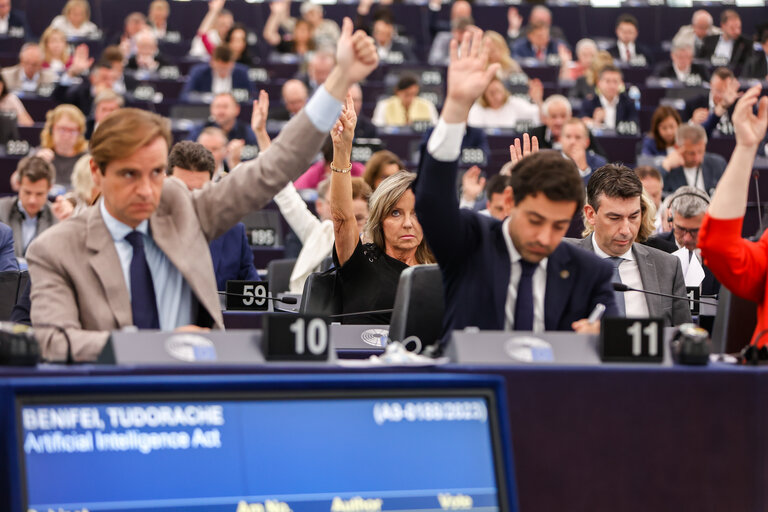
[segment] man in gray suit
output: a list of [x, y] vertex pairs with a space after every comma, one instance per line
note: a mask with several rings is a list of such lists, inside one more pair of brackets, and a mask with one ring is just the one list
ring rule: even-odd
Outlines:
[[[590, 236], [577, 242], [581, 247], [611, 261], [614, 265], [614, 282], [621, 282], [632, 288], [681, 296], [687, 295], [681, 264], [677, 257], [637, 243], [637, 238], [644, 240], [654, 231], [654, 209], [650, 200], [643, 194], [642, 183], [632, 170], [623, 166], [610, 164], [600, 168], [593, 173], [587, 187], [587, 203], [584, 207], [585, 227]], [[668, 298], [635, 292], [616, 292], [617, 305], [629, 317], [662, 317], [668, 327], [692, 321], [687, 301]]]
[[19, 55], [19, 64], [2, 69], [2, 76], [9, 91], [16, 92], [35, 92], [42, 86], [54, 85], [58, 78], [55, 72], [49, 69], [43, 69], [43, 55], [42, 50], [38, 44], [34, 43], [27, 43], [22, 46]]
[[362, 30], [353, 34], [351, 19], [346, 19], [337, 48], [337, 65], [304, 109], [290, 121], [268, 149], [217, 183], [191, 192], [178, 178], [165, 178], [171, 134], [167, 120], [146, 111], [125, 108], [108, 116], [96, 129], [90, 143], [92, 177], [102, 193], [102, 199], [83, 214], [47, 230], [31, 244], [27, 253], [31, 282], [31, 324], [54, 324], [66, 330], [72, 347], [60, 332], [42, 327], [35, 329], [44, 357], [49, 360], [92, 360], [98, 357], [113, 330], [129, 326], [160, 330], [224, 328], [208, 244], [236, 224], [246, 213], [263, 207], [279, 190], [306, 170], [338, 117], [349, 87], [367, 76], [379, 63], [373, 42]]

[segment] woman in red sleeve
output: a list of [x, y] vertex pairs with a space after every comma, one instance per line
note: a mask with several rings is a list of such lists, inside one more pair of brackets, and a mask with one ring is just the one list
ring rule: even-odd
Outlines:
[[[717, 185], [709, 210], [703, 221], [698, 240], [705, 263], [719, 281], [733, 293], [758, 304], [757, 326], [752, 341], [761, 346], [768, 345], [768, 337], [760, 334], [768, 328], [768, 231], [756, 242], [747, 241], [741, 237], [743, 217], [746, 211], [748, 190], [755, 157], [768, 125], [768, 97], [760, 98], [761, 85], [756, 85], [748, 90], [737, 103], [732, 118], [736, 140], [736, 145], [724, 174]], [[758, 104], [757, 114], [753, 111]]]

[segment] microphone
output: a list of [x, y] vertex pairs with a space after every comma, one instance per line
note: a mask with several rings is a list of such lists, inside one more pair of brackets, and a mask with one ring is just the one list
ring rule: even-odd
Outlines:
[[372, 310], [356, 312], [345, 313], [330, 315], [325, 315], [329, 318], [340, 318], [344, 317], [357, 316], [369, 314], [379, 314], [392, 313], [394, 309], [382, 309], [378, 310]]
[[263, 297], [251, 295], [238, 294], [229, 292], [221, 291], [216, 292], [221, 295], [236, 297], [241, 298], [250, 298], [256, 300], [270, 300], [280, 302], [287, 304], [297, 304], [298, 302], [297, 298], [288, 296], [282, 298], [272, 297]]
[[679, 296], [657, 292], [654, 292], [640, 289], [632, 288], [623, 283], [614, 282], [612, 285], [614, 290], [620, 292], [624, 292], [631, 291], [670, 298], [678, 300], [682, 300], [692, 302], [713, 306], [717, 306], [717, 303], [694, 299], [692, 299], [686, 296]]
[[759, 174], [760, 174], [758, 170], [753, 170], [753, 177], [755, 185], [755, 190], [757, 206], [757, 212], [759, 224], [759, 229], [758, 233], [762, 234], [764, 229], [763, 222], [761, 203], [760, 199], [759, 184]]

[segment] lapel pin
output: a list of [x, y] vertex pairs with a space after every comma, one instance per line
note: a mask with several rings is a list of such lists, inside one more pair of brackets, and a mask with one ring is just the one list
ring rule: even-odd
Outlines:
[[562, 270], [560, 273], [560, 277], [563, 279], [568, 279], [570, 276], [570, 274], [568, 270]]

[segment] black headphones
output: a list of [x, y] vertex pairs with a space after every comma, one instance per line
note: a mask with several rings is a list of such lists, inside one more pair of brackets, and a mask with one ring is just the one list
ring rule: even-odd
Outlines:
[[705, 193], [700, 191], [694, 192], [682, 192], [678, 194], [673, 194], [672, 198], [669, 202], [667, 206], [668, 213], [667, 222], [670, 223], [673, 223], [672, 206], [680, 197], [690, 196], [696, 197], [705, 201], [708, 206], [710, 204], [710, 200], [709, 196]]

